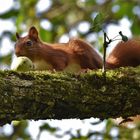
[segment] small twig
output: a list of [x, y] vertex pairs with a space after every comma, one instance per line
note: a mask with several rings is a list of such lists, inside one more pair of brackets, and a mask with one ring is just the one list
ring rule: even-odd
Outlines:
[[[128, 37], [124, 35], [123, 35], [121, 31], [120, 30], [119, 35], [115, 36], [113, 39], [109, 39], [109, 38], [105, 32], [103, 30], [104, 34], [104, 38], [103, 49], [104, 49], [103, 56], [103, 66], [102, 71], [105, 77], [106, 77], [106, 50], [107, 48], [110, 43], [117, 40], [121, 40], [125, 42], [128, 40]], [[117, 39], [118, 36], [121, 36], [121, 39]]]
[[[106, 75], [106, 50], [108, 46], [112, 41], [111, 39], [109, 39], [109, 38], [105, 32], [104, 33], [104, 42], [103, 46], [104, 50], [103, 57], [103, 66], [102, 70], [104, 75]], [[108, 40], [106, 40], [107, 38]]]
[[131, 118], [127, 118], [123, 120], [119, 123], [119, 125], [130, 122], [134, 122], [133, 121]]
[[103, 55], [103, 66], [102, 70], [105, 75], [106, 72], [106, 68], [105, 70], [106, 64], [106, 50], [107, 46], [106, 41], [106, 33], [104, 33], [104, 39], [103, 50], [104, 48]]

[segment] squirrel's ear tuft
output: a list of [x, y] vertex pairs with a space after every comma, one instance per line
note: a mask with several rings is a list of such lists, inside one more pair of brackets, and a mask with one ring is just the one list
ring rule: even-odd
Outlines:
[[36, 40], [38, 39], [38, 33], [37, 29], [33, 26], [29, 29], [29, 37], [30, 37]]
[[16, 38], [17, 40], [20, 39], [20, 35], [16, 32]]

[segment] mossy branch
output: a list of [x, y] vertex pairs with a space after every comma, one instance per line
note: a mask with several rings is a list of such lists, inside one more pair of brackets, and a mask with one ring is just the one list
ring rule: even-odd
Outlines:
[[9, 122], [13, 120], [30, 119], [36, 120], [41, 119], [61, 119], [78, 118], [82, 119], [86, 118], [95, 117], [102, 119], [120, 117], [118, 116], [126, 117], [135, 115], [140, 114], [140, 67], [135, 68], [125, 68], [119, 69], [112, 71], [107, 71], [106, 78], [102, 74], [101, 70], [97, 71], [90, 71], [86, 73], [77, 74], [63, 73], [58, 72], [54, 73], [34, 71], [26, 72], [0, 71], [0, 123], [3, 124]]

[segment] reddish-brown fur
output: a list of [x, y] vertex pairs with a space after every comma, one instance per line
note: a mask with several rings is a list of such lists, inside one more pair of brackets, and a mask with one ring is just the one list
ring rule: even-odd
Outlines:
[[[135, 67], [139, 65], [140, 65], [140, 39], [131, 39], [125, 42], [123, 42], [123, 41], [117, 44], [117, 45], [109, 55], [107, 58], [106, 62], [106, 66], [108, 69], [112, 69], [122, 67], [130, 66]], [[120, 124], [124, 126], [128, 126], [128, 124], [134, 123], [138, 123], [136, 122], [140, 121], [140, 115], [135, 115], [137, 116], [132, 116], [128, 118], [125, 120], [121, 119], [123, 118], [118, 118]]]
[[[43, 60], [47, 65], [51, 65], [52, 66], [47, 69], [54, 69], [59, 71], [64, 69], [69, 66], [70, 67], [72, 63], [80, 66], [80, 69], [97, 69], [102, 67], [102, 60], [98, 53], [87, 43], [86, 42], [79, 39], [72, 39], [67, 43], [60, 43], [52, 44], [44, 43], [40, 40], [38, 36], [38, 32], [35, 27], [31, 27], [27, 36], [23, 37], [21, 37], [17, 34], [16, 33], [17, 38], [17, 42], [15, 48], [15, 52], [17, 56], [25, 56], [29, 58], [35, 63]], [[35, 68], [38, 69], [42, 69], [39, 67]]]
[[121, 42], [117, 44], [117, 45], [109, 55], [107, 58], [106, 63], [106, 67], [110, 69], [121, 67], [130, 66], [135, 67], [139, 65], [140, 65], [140, 39], [131, 39], [125, 42]]

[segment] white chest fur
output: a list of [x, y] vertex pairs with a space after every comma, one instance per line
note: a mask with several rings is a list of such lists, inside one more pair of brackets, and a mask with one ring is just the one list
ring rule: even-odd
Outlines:
[[36, 70], [52, 70], [53, 69], [52, 65], [43, 60], [38, 60], [40, 61], [35, 61], [34, 64]]
[[81, 69], [80, 65], [79, 65], [75, 63], [72, 63], [68, 65], [64, 70], [66, 72], [77, 72], [81, 70]]
[[[53, 66], [45, 61], [43, 60], [38, 60], [40, 61], [35, 61], [34, 64], [36, 70], [53, 70]], [[78, 63], [71, 62], [67, 65], [69, 66], [66, 66], [63, 70], [63, 71], [68, 72], [77, 72], [81, 69], [80, 65], [76, 64]]]

